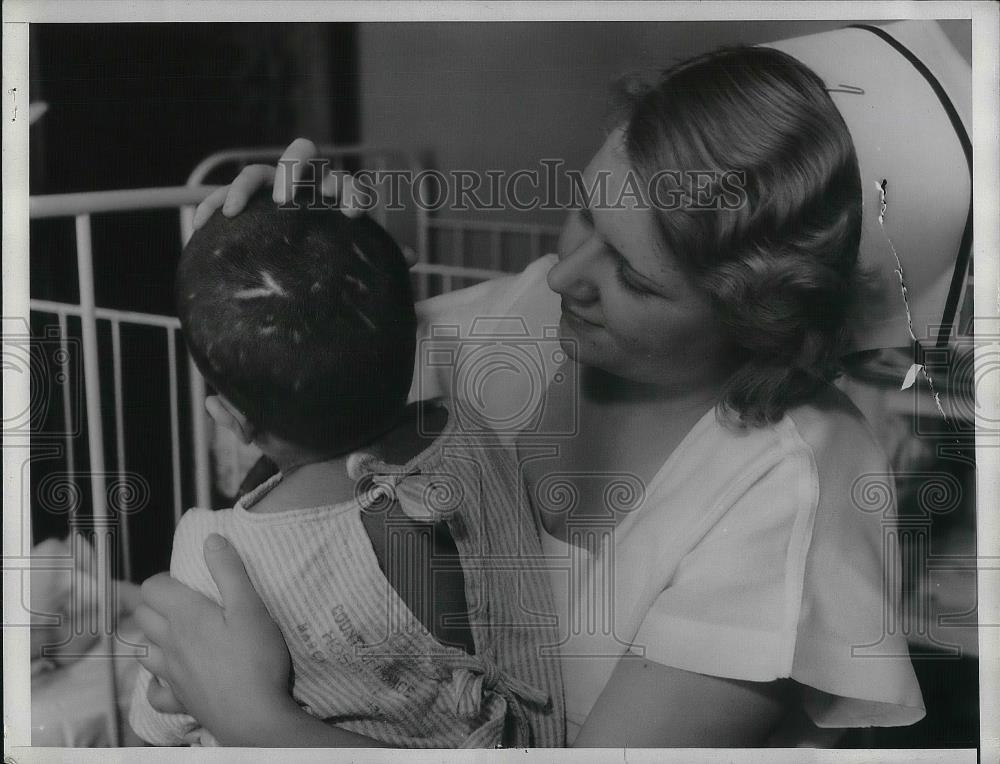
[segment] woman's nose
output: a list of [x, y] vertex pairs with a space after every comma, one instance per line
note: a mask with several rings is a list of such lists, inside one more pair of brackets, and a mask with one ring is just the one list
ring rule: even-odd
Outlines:
[[556, 293], [568, 297], [577, 302], [584, 303], [592, 302], [598, 298], [598, 290], [591, 273], [594, 263], [594, 258], [588, 243], [584, 243], [568, 254], [561, 256], [559, 260], [549, 271], [547, 277], [548, 286]]

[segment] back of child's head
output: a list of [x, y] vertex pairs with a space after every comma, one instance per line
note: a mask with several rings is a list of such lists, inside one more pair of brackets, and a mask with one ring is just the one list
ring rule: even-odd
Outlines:
[[391, 427], [405, 406], [414, 364], [416, 322], [407, 264], [396, 243], [378, 224], [366, 217], [351, 219], [332, 208], [280, 208], [262, 192], [239, 215], [228, 219], [218, 212], [189, 240], [178, 266], [176, 291], [180, 323], [192, 357], [209, 383], [243, 413], [257, 430], [313, 450], [339, 453], [363, 445]]

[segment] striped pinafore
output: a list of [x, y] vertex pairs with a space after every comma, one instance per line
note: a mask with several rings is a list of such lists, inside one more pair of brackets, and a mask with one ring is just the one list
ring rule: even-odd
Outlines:
[[[294, 671], [293, 696], [309, 713], [391, 746], [425, 748], [564, 745], [565, 719], [553, 603], [536, 528], [513, 452], [485, 430], [470, 431], [451, 416], [442, 433], [429, 447], [404, 465], [390, 465], [366, 453], [353, 454], [347, 468], [359, 487], [354, 500], [333, 505], [271, 513], [254, 513], [247, 510], [282, 479], [279, 474], [239, 501], [234, 508], [217, 512], [195, 509], [185, 514], [176, 532], [170, 574], [218, 601], [220, 597], [203, 559], [202, 541], [212, 531], [225, 535], [242, 556], [251, 580], [286, 639]], [[413, 520], [445, 521], [459, 553], [475, 653], [440, 644], [407, 607], [383, 574], [361, 519], [361, 511], [375, 511], [395, 503]], [[157, 713], [145, 701], [150, 674], [143, 669], [134, 693], [130, 721], [139, 736], [156, 745], [212, 744], [213, 738], [189, 716]], [[395, 538], [387, 524], [389, 554], [408, 554], [406, 535]]]

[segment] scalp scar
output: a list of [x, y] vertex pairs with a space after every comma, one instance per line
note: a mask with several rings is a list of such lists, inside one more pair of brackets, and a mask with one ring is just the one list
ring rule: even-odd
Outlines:
[[374, 323], [363, 311], [356, 307], [356, 313], [361, 319], [368, 327], [370, 331], [375, 331], [376, 327]]
[[345, 276], [345, 280], [353, 286], [354, 286], [356, 290], [363, 294], [368, 293], [369, 291], [368, 286], [358, 279], [348, 274]]
[[287, 297], [288, 293], [267, 271], [261, 270], [260, 275], [264, 286], [240, 290], [234, 293], [235, 299], [253, 299], [269, 297]]
[[376, 324], [355, 304], [351, 298], [351, 296], [346, 289], [341, 289], [341, 297], [346, 305], [354, 309], [355, 314], [366, 324], [370, 331], [376, 331]]
[[363, 263], [369, 267], [374, 269], [374, 265], [356, 243], [352, 243], [352, 248], [355, 253]]

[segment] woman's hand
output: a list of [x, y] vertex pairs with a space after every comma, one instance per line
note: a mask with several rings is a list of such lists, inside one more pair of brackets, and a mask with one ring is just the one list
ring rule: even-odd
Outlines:
[[[224, 216], [233, 217], [244, 209], [249, 199], [260, 189], [270, 184], [273, 188], [272, 197], [277, 204], [284, 204], [291, 200], [307, 168], [320, 157], [314, 141], [299, 137], [287, 146], [276, 167], [260, 164], [249, 165], [242, 170], [231, 185], [218, 188], [206, 197], [197, 208], [192, 225], [197, 231], [220, 207]], [[360, 205], [355, 203], [357, 190], [349, 173], [343, 172], [324, 172], [320, 187], [322, 196], [340, 200], [341, 211], [350, 218], [364, 214]]]
[[150, 644], [148, 656], [139, 661], [170, 688], [151, 689], [150, 703], [163, 710], [186, 710], [225, 744], [245, 743], [247, 730], [287, 711], [294, 704], [289, 694], [290, 660], [285, 642], [251, 583], [235, 550], [220, 536], [213, 534], [205, 542], [205, 560], [222, 596], [222, 606], [162, 573], [150, 578], [142, 586], [143, 603], [135, 614]]

